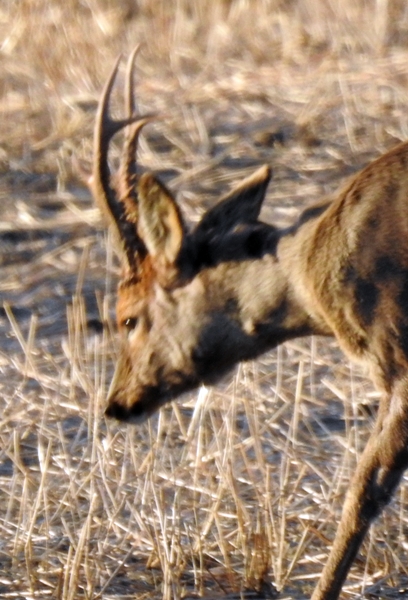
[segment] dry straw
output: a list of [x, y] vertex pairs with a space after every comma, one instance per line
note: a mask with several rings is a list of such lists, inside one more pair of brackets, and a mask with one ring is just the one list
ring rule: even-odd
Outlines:
[[[24, 0], [0, 4], [1, 57], [0, 228], [0, 404], [0, 597], [69, 600], [217, 597], [256, 588], [267, 598], [273, 586], [282, 590], [281, 598], [303, 598], [313, 586], [325, 561], [349, 478], [369, 431], [376, 398], [364, 375], [347, 363], [333, 342], [317, 339], [288, 344], [254, 364], [245, 364], [214, 390], [203, 389], [166, 408], [139, 429], [104, 422], [102, 410], [115, 356], [115, 328], [112, 317], [117, 261], [76, 167], [87, 168], [91, 157], [92, 126], [98, 94], [118, 52], [128, 53], [138, 40], [143, 46], [138, 65], [138, 96], [141, 109], [153, 109], [169, 117], [148, 129], [142, 142], [141, 163], [156, 170], [178, 194], [183, 208], [193, 221], [231, 183], [268, 161], [275, 170], [264, 218], [289, 223], [301, 206], [335, 189], [340, 179], [407, 135], [408, 109], [407, 63], [408, 15], [405, 2], [236, 0], [197, 1]], [[374, 598], [391, 599], [406, 584], [407, 504], [405, 485], [375, 527], [351, 573], [344, 597], [355, 597], [365, 586]]]

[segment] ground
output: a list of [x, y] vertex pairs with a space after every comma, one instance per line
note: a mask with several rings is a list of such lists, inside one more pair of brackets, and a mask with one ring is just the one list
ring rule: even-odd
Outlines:
[[[117, 55], [142, 44], [137, 64], [137, 93], [140, 112], [155, 111], [163, 118], [147, 128], [140, 145], [139, 164], [157, 173], [176, 194], [183, 212], [192, 223], [230, 186], [266, 162], [274, 172], [262, 218], [283, 225], [293, 222], [300, 209], [334, 190], [346, 176], [408, 136], [408, 9], [403, 1], [245, 0], [129, 0], [123, 3], [112, 0], [7, 0], [0, 5], [0, 216], [0, 598], [106, 599], [238, 598], [243, 590], [260, 590], [260, 596], [297, 600], [308, 597], [326, 560], [350, 477], [371, 427], [379, 397], [364, 372], [346, 360], [333, 340], [313, 338], [289, 343], [255, 363], [242, 365], [217, 388], [200, 390], [167, 407], [142, 427], [127, 427], [104, 421], [103, 408], [115, 358], [114, 298], [119, 266], [104, 224], [84, 181], [92, 160], [92, 132], [98, 95]], [[357, 558], [344, 591], [344, 598], [394, 599], [408, 597], [407, 546], [407, 485], [403, 483], [394, 502], [376, 523]]]

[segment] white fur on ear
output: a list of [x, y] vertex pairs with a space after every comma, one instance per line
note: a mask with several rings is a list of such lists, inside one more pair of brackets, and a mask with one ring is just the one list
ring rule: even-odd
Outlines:
[[166, 187], [151, 174], [147, 173], [141, 176], [138, 185], [139, 213], [138, 232], [151, 256], [158, 261], [173, 265], [177, 258], [181, 248], [184, 236], [184, 228], [180, 211], [173, 197]]

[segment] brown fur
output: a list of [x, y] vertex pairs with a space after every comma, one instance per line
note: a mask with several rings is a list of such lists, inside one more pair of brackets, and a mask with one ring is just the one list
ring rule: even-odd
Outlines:
[[[102, 97], [95, 133], [95, 166], [92, 189], [114, 223], [124, 247], [124, 279], [118, 290], [117, 321], [123, 336], [121, 352], [109, 395], [106, 414], [128, 422], [144, 419], [165, 402], [202, 383], [212, 383], [241, 360], [252, 358], [288, 339], [310, 334], [333, 335], [350, 358], [366, 362], [383, 394], [374, 431], [361, 458], [346, 499], [342, 517], [329, 558], [312, 600], [336, 600], [369, 524], [389, 501], [408, 462], [408, 143], [401, 144], [354, 176], [338, 194], [306, 210], [292, 227], [281, 231], [257, 220], [271, 172], [264, 166], [206, 213], [194, 231], [187, 232], [181, 213], [169, 191], [151, 174], [135, 177], [130, 201], [120, 193], [107, 185], [107, 147], [113, 132], [134, 121], [136, 125], [141, 119], [130, 110], [124, 122], [114, 122], [108, 114], [109, 95], [116, 72], [116, 66]], [[121, 174], [128, 169], [128, 181], [137, 170], [126, 146]], [[127, 148], [135, 149], [131, 130], [127, 138]], [[128, 214], [135, 202], [138, 208]], [[127, 71], [132, 71], [133, 57]], [[133, 222], [137, 211], [138, 223]]]

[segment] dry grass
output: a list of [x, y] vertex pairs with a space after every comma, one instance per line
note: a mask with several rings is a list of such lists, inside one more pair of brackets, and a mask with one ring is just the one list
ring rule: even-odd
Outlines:
[[[341, 178], [408, 135], [408, 11], [404, 1], [311, 0], [284, 2], [277, 0], [129, 0], [123, 3], [106, 0], [6, 0], [0, 6], [1, 53], [0, 94], [1, 293], [0, 326], [0, 598], [107, 599], [221, 597], [256, 588], [269, 598], [274, 584], [284, 598], [303, 599], [315, 583], [326, 558], [348, 482], [369, 431], [377, 396], [363, 374], [349, 365], [333, 343], [317, 339], [288, 344], [254, 364], [244, 364], [218, 389], [202, 390], [166, 408], [139, 429], [106, 423], [101, 414], [115, 356], [112, 312], [117, 264], [97, 213], [73, 166], [72, 155], [86, 166], [91, 158], [92, 125], [98, 93], [118, 51], [126, 53], [141, 40], [138, 92], [141, 108], [166, 113], [167, 119], [146, 131], [141, 153], [142, 164], [159, 172], [178, 194], [184, 210], [194, 220], [221, 190], [265, 161], [275, 169], [264, 217], [287, 224], [304, 204], [335, 188]], [[365, 587], [368, 598], [402, 598], [407, 581], [407, 492], [403, 485], [397, 498], [374, 527], [350, 575], [343, 597], [356, 598]]]

